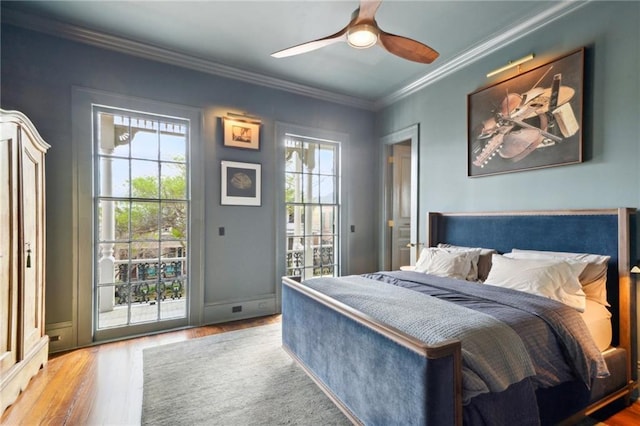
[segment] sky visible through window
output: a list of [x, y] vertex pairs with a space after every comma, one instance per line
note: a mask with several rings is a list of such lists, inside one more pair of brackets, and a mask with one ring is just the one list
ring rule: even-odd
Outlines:
[[[157, 147], [158, 135], [152, 132], [138, 131], [131, 142], [131, 178], [152, 176], [158, 178], [158, 152]], [[161, 165], [161, 172], [163, 177], [180, 176], [183, 172], [178, 165], [171, 163], [171, 161], [186, 162], [186, 140], [184, 136], [162, 134], [161, 139], [160, 153]], [[129, 160], [124, 158], [129, 157], [129, 144], [118, 145], [114, 150], [113, 156], [122, 158], [114, 158], [112, 166], [113, 196], [128, 196], [129, 180]]]
[[[307, 149], [311, 144], [316, 148], [313, 150], [315, 159], [311, 168], [306, 163], [303, 167], [303, 173], [308, 173], [312, 175], [313, 197], [316, 202], [326, 202], [333, 203], [337, 194], [334, 192], [337, 190], [335, 181], [336, 155], [336, 151], [337, 147], [335, 145], [318, 143], [297, 143], [290, 139], [290, 145], [286, 149], [295, 151], [301, 148]], [[290, 160], [286, 162], [286, 171], [292, 173], [296, 173], [296, 161], [300, 161], [298, 156], [291, 156]]]

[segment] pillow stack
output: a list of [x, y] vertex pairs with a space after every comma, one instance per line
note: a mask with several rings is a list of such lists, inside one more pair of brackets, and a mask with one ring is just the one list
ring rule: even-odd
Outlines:
[[610, 256], [582, 253], [557, 252], [545, 251], [523, 250], [513, 248], [510, 257], [524, 259], [557, 259], [581, 262], [585, 264], [584, 269], [578, 278], [580, 282], [587, 299], [592, 300], [604, 306], [608, 307], [606, 285], [608, 264]]
[[489, 285], [522, 291], [553, 299], [572, 307], [584, 313], [587, 299], [608, 308], [606, 288], [607, 270], [610, 256], [582, 253], [557, 252], [514, 249], [509, 253], [500, 256], [494, 249], [466, 247], [440, 243], [437, 247], [423, 248], [415, 267], [415, 271], [434, 275], [484, 283]]
[[439, 248], [445, 248], [449, 250], [468, 251], [472, 251], [479, 250], [480, 254], [476, 265], [477, 275], [477, 280], [482, 281], [486, 280], [492, 265], [492, 255], [497, 254], [497, 250], [486, 248], [476, 248], [460, 246], [457, 246], [449, 244], [440, 243], [436, 246]]
[[415, 267], [416, 271], [434, 275], [453, 278], [470, 281], [478, 281], [478, 261], [480, 254], [480, 249], [470, 249], [434, 247], [423, 248]]

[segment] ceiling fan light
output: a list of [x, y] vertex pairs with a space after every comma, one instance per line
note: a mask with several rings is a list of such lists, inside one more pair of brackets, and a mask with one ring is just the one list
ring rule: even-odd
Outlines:
[[362, 25], [357, 25], [349, 29], [347, 33], [347, 40], [349, 45], [355, 48], [362, 49], [371, 47], [377, 43], [378, 39], [378, 30], [373, 26], [366, 24], [360, 24]]

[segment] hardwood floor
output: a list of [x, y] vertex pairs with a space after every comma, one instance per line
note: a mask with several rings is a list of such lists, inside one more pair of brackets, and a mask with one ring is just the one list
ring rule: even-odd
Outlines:
[[629, 407], [608, 418], [605, 422], [608, 426], [617, 426], [640, 425], [640, 401], [637, 401]]
[[32, 379], [27, 388], [9, 408], [5, 411], [0, 420], [0, 425], [135, 425], [140, 423], [143, 385], [142, 366], [142, 352], [144, 348], [187, 340], [223, 332], [280, 322], [280, 314], [261, 318], [175, 331], [79, 349], [65, 353], [51, 355], [47, 365]]
[[[239, 329], [280, 322], [280, 315], [170, 332], [80, 349], [51, 356], [47, 365], [31, 381], [26, 391], [5, 411], [0, 420], [1, 425], [131, 425], [140, 424], [143, 382], [142, 373], [142, 350], [148, 347], [171, 343]], [[640, 402], [636, 402], [630, 406], [614, 414], [603, 412], [596, 417], [609, 426], [628, 426], [640, 424]]]

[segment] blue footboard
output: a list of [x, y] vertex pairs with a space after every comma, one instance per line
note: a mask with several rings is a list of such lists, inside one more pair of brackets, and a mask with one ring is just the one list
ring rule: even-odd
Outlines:
[[284, 278], [282, 292], [282, 320], [283, 346], [302, 366], [353, 422], [369, 425], [462, 425], [461, 380], [461, 355], [459, 342], [449, 342], [435, 347], [427, 345], [397, 330], [381, 324], [359, 312], [294, 281]]

